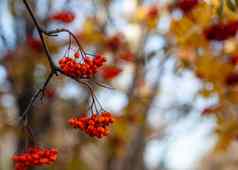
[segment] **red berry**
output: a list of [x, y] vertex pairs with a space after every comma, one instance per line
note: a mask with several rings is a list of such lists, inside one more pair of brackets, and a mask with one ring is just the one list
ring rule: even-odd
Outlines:
[[76, 58], [80, 58], [81, 54], [80, 56], [80, 52], [79, 54], [78, 52], [74, 54], [75, 59]]

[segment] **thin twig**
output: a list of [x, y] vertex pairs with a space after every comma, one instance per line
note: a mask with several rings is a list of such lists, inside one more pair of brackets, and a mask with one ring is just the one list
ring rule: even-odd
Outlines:
[[90, 79], [89, 81], [96, 84], [97, 85], [101, 87], [106, 88], [111, 90], [115, 90], [116, 89], [108, 85], [104, 84], [103, 83], [98, 81], [99, 80], [94, 79]]
[[54, 72], [54, 74], [57, 74], [55, 67], [56, 69], [56, 67], [52, 59], [51, 58], [49, 50], [44, 39], [43, 35], [45, 31], [42, 29], [33, 13], [33, 12], [27, 1], [28, 0], [23, 0], [23, 2], [32, 19], [34, 23], [34, 25], [35, 25], [40, 37], [42, 43], [50, 65], [52, 72]]
[[69, 30], [64, 28], [60, 28], [62, 29], [57, 29], [49, 31], [44, 31], [44, 34], [49, 36], [59, 34], [57, 33], [65, 32], [69, 34], [69, 35], [73, 37], [73, 38], [77, 44], [79, 48], [80, 52], [82, 52], [83, 56], [82, 54], [83, 58], [85, 56], [86, 58], [86, 53], [82, 47], [79, 41], [75, 35]]
[[[47, 86], [49, 83], [54, 74], [54, 72], [51, 72], [44, 83], [42, 87], [35, 92], [35, 93], [32, 97], [30, 101], [25, 110], [21, 116], [21, 121], [27, 121], [26, 118], [27, 114], [36, 100], [40, 95], [40, 94], [44, 95], [44, 91]], [[29, 122], [25, 122], [26, 126], [28, 123]]]

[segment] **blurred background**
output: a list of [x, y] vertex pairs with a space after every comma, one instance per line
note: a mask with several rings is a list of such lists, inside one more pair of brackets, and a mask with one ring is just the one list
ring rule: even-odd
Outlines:
[[[113, 113], [117, 120], [111, 128], [110, 135], [102, 139], [91, 138], [78, 130], [73, 129], [66, 123], [69, 118], [86, 112], [90, 97], [85, 87], [62, 75], [53, 78], [47, 88], [43, 101], [37, 100], [30, 111], [31, 126], [37, 143], [41, 146], [53, 146], [59, 150], [59, 157], [53, 166], [33, 169], [66, 170], [233, 170], [238, 169], [237, 145], [238, 123], [236, 114], [238, 98], [236, 82], [231, 85], [223, 80], [237, 69], [234, 64], [229, 63], [230, 59], [237, 53], [237, 36], [232, 37], [224, 41], [208, 41], [203, 34], [204, 29], [214, 23], [225, 22], [238, 19], [236, 14], [223, 5], [222, 19], [217, 12], [221, 6], [222, 1], [216, 0], [204, 1], [186, 0], [190, 5], [181, 6], [180, 1], [158, 0], [28, 0], [41, 26], [47, 30], [53, 30], [57, 28], [67, 28], [75, 34], [83, 48], [89, 53], [101, 53], [107, 60], [106, 66], [101, 69], [97, 75], [96, 80], [114, 88], [112, 89], [101, 87], [92, 82], [97, 97], [104, 109]], [[47, 59], [37, 32], [22, 0], [0, 0], [0, 170], [10, 170], [14, 168], [11, 158], [14, 153], [22, 152], [26, 143], [26, 136], [18, 122], [19, 116], [25, 109], [34, 93], [44, 82], [50, 70]], [[58, 36], [44, 37], [51, 53], [53, 61], [57, 64], [59, 59], [65, 56], [70, 41], [68, 35], [61, 32]], [[58, 13], [65, 11], [73, 21], [61, 21], [54, 17]], [[75, 51], [76, 46], [73, 42], [70, 50]]]

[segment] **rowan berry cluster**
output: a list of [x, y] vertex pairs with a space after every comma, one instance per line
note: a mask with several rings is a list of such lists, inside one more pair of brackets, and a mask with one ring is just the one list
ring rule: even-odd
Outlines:
[[192, 10], [199, 2], [200, 1], [202, 0], [178, 0], [175, 5], [175, 7], [180, 9], [181, 10], [185, 13], [186, 13]]
[[99, 115], [98, 114], [94, 114], [90, 117], [85, 116], [75, 117], [68, 120], [69, 125], [70, 125], [75, 128], [78, 128], [90, 136], [93, 137], [101, 138], [108, 135], [109, 133], [108, 126], [114, 122], [114, 118], [112, 117], [111, 113], [107, 112], [104, 112]]
[[51, 149], [46, 149], [38, 147], [33, 147], [35, 148], [30, 148], [25, 152], [18, 155], [14, 155], [12, 158], [15, 163], [15, 170], [26, 170], [30, 167], [37, 166], [41, 166], [48, 165], [54, 162], [57, 158], [57, 150], [53, 148]]
[[74, 21], [75, 17], [74, 13], [73, 13], [70, 11], [62, 11], [58, 12], [54, 14], [49, 18], [52, 20], [53, 20], [65, 23], [72, 23], [70, 22]]
[[232, 37], [235, 36], [236, 33], [238, 29], [238, 21], [231, 21], [227, 23], [218, 23], [211, 26], [206, 29], [205, 29], [204, 33], [206, 38], [209, 40], [211, 40], [222, 41]]
[[114, 66], [106, 66], [102, 68], [101, 74], [104, 79], [109, 80], [110, 80], [114, 78], [119, 75], [122, 71], [122, 69], [118, 67]]
[[115, 51], [119, 49], [122, 45], [123, 41], [122, 36], [121, 34], [117, 34], [113, 35], [114, 36], [108, 38], [106, 41], [106, 45], [110, 50]]
[[147, 13], [147, 17], [150, 19], [154, 19], [158, 17], [159, 13], [159, 11], [157, 7], [155, 6], [151, 6], [150, 8], [149, 6]]
[[27, 45], [32, 49], [38, 52], [42, 52], [42, 45], [40, 40], [35, 38], [32, 36], [28, 36], [26, 40]]
[[96, 55], [94, 58], [86, 56], [87, 57], [82, 57], [83, 62], [77, 62], [75, 58], [79, 58], [78, 55], [78, 53], [76, 53], [74, 59], [69, 57], [63, 57], [63, 58], [59, 60], [59, 65], [61, 69], [66, 75], [76, 78], [91, 78], [97, 71], [99, 67], [101, 67], [106, 60], [100, 55]]
[[123, 60], [127, 62], [133, 62], [135, 59], [135, 55], [130, 51], [129, 50], [121, 52], [119, 56], [121, 60]]
[[226, 85], [232, 86], [233, 85], [237, 85], [238, 81], [238, 73], [237, 72], [233, 72], [231, 73], [226, 77], [225, 81]]
[[233, 65], [237, 65], [238, 63], [238, 55], [236, 54], [237, 55], [233, 55], [228, 58], [230, 64], [231, 63]]

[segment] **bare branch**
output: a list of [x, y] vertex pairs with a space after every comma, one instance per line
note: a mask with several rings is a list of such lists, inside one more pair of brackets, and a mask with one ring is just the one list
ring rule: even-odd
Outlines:
[[50, 65], [52, 72], [54, 72], [54, 74], [57, 74], [56, 67], [50, 55], [50, 53], [47, 46], [43, 35], [45, 31], [42, 29], [33, 13], [31, 8], [28, 3], [27, 0], [23, 0], [23, 4], [24, 3], [26, 8], [30, 15], [35, 25], [40, 37], [42, 43]]
[[49, 83], [54, 74], [55, 73], [51, 72], [44, 83], [42, 87], [36, 91], [34, 95], [32, 97], [30, 101], [25, 110], [21, 116], [21, 120], [20, 118], [21, 121], [26, 121], [24, 122], [25, 126], [28, 124], [27, 115], [29, 111], [38, 97], [40, 96], [40, 94], [44, 95], [44, 91]]

